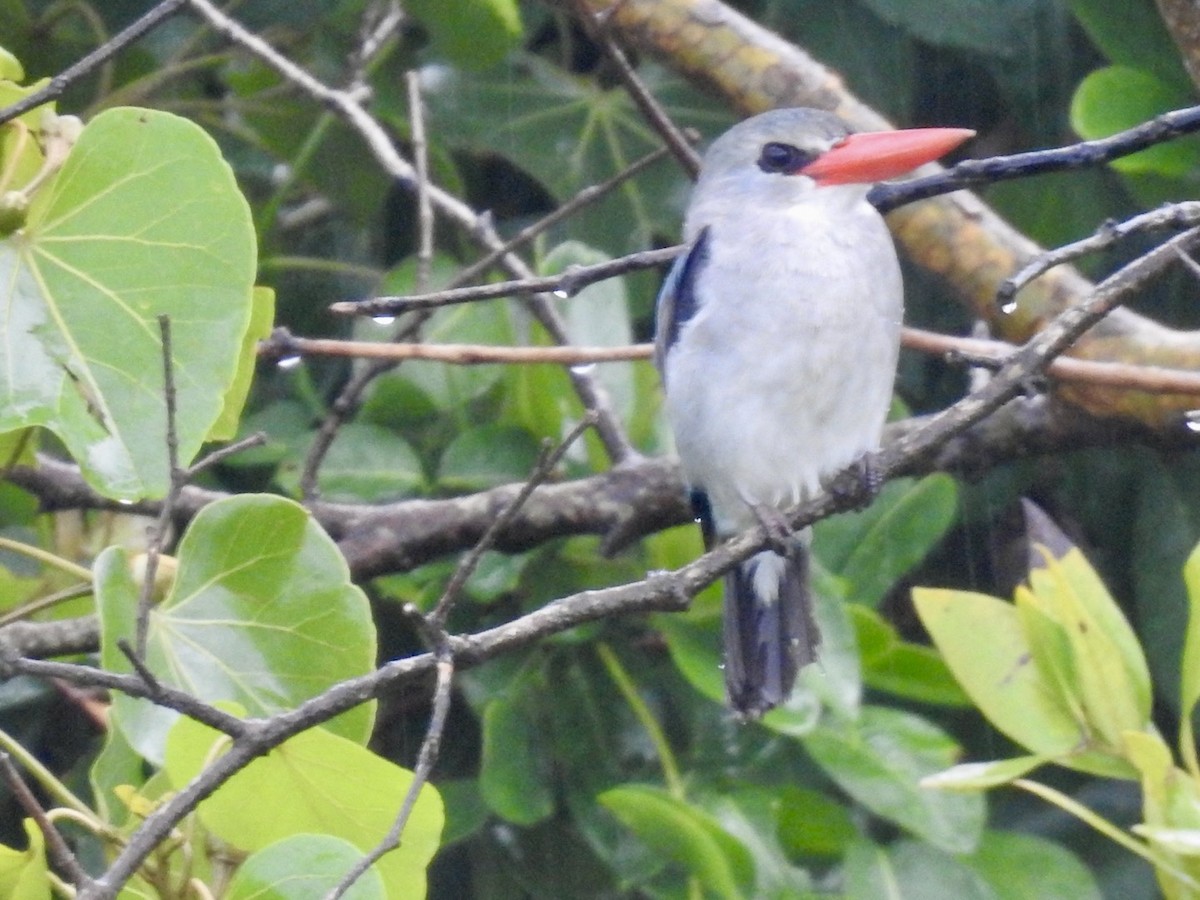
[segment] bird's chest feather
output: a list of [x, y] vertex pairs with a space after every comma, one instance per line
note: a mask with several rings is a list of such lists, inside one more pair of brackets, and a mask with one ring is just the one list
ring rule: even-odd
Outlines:
[[697, 281], [697, 313], [683, 328], [667, 362], [668, 407], [682, 460], [691, 480], [716, 494], [717, 505], [728, 509], [736, 497], [772, 504], [788, 503], [814, 491], [820, 478], [876, 446], [891, 395], [902, 312], [902, 287], [895, 252], [885, 226], [873, 212], [838, 224], [821, 214], [788, 211], [774, 215], [747, 215], [728, 218], [713, 228], [710, 256]]

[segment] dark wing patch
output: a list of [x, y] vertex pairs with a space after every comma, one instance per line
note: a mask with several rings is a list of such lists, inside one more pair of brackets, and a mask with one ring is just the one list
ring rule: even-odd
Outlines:
[[693, 488], [689, 494], [689, 498], [695, 520], [700, 524], [705, 550], [711, 550], [716, 544], [715, 524], [710, 501], [706, 492], [699, 488]]
[[677, 341], [682, 328], [694, 315], [698, 306], [696, 287], [698, 276], [709, 256], [710, 227], [704, 227], [688, 251], [677, 258], [662, 286], [657, 299], [656, 320], [655, 363], [665, 376], [664, 365], [667, 354]]

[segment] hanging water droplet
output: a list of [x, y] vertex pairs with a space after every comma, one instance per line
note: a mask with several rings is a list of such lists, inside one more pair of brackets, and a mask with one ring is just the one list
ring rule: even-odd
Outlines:
[[554, 297], [561, 299], [568, 299], [570, 296], [569, 292], [561, 288], [556, 289], [552, 292]]
[[1005, 315], [1011, 315], [1018, 309], [1018, 303], [1016, 299], [1010, 299], [1001, 303], [1000, 308], [1001, 313]]
[[383, 314], [372, 317], [372, 321], [376, 324], [381, 326], [385, 326], [393, 324], [396, 318], [394, 315], [386, 314]]
[[593, 362], [588, 364], [584, 364], [574, 365], [570, 367], [570, 370], [573, 374], [583, 376], [592, 374], [596, 370], [596, 366]]
[[127, 499], [118, 499], [117, 501], [118, 505], [125, 506], [131, 506], [135, 505], [135, 501]]
[[1200, 433], [1200, 410], [1189, 410], [1184, 415], [1184, 419], [1185, 425], [1189, 431]]
[[301, 355], [293, 355], [280, 358], [277, 365], [280, 369], [288, 370], [294, 368], [299, 365], [302, 360]]

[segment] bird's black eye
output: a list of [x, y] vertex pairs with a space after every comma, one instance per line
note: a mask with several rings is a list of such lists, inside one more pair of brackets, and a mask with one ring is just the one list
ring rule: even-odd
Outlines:
[[759, 168], [766, 173], [776, 173], [793, 174], [812, 161], [816, 155], [808, 153], [793, 145], [777, 142], [769, 142], [763, 146], [758, 161]]

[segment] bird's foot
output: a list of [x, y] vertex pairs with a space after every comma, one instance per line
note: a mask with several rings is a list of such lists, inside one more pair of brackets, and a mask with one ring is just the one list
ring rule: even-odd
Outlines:
[[764, 530], [771, 549], [782, 556], [790, 556], [794, 548], [795, 533], [781, 511], [772, 506], [761, 504], [750, 504], [750, 509]]
[[828, 490], [839, 504], [846, 504], [855, 509], [863, 509], [870, 505], [880, 492], [884, 482], [883, 475], [877, 465], [877, 454], [869, 452], [862, 455], [845, 469], [837, 474], [828, 485]]

